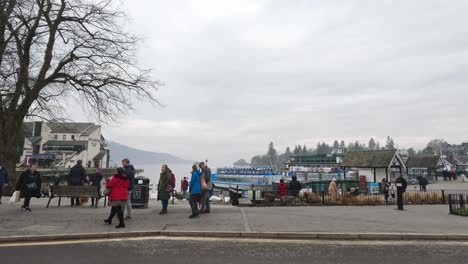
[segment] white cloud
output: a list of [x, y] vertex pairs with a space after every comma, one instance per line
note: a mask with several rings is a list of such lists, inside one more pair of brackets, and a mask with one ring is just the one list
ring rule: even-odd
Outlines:
[[166, 84], [158, 93], [158, 99], [167, 107], [158, 107], [137, 103], [137, 109], [120, 123], [105, 130], [108, 138], [149, 150], [165, 151], [190, 159], [209, 158], [217, 165], [226, 165], [238, 158], [249, 158], [255, 154], [265, 152], [268, 142], [272, 140], [282, 149], [288, 145], [305, 144], [312, 147], [319, 141], [331, 141], [338, 139], [367, 141], [371, 136], [384, 140], [387, 135], [392, 135], [401, 147], [421, 147], [431, 138], [444, 138], [453, 142], [468, 140], [468, 125], [465, 120], [468, 113], [466, 106], [468, 73], [468, 29], [464, 26], [467, 22], [468, 2], [451, 0], [449, 4], [439, 1], [264, 1], [173, 1], [133, 0], [125, 2], [131, 17], [129, 29], [147, 39], [138, 52], [140, 63], [155, 70], [154, 75]]

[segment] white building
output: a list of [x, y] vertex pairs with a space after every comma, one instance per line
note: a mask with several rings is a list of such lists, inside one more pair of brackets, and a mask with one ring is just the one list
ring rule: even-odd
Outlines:
[[77, 160], [82, 160], [85, 167], [95, 167], [108, 168], [109, 164], [110, 152], [104, 138], [101, 133], [101, 126], [90, 123], [56, 123], [34, 122], [25, 122], [23, 126], [24, 136], [24, 140], [23, 149], [20, 148], [21, 157], [18, 165], [25, 165], [34, 160], [43, 166], [59, 166], [70, 167], [76, 164]]
[[384, 179], [388, 180], [394, 180], [401, 174], [406, 173], [406, 166], [402, 158], [397, 150], [377, 150], [373, 151], [347, 152], [341, 164], [344, 169], [356, 171], [357, 169], [359, 176], [365, 177], [367, 182], [380, 182]]

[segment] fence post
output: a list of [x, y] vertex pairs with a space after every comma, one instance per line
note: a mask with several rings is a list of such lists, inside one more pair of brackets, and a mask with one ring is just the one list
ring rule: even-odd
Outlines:
[[449, 194], [449, 200], [448, 198], [449, 202], [449, 206], [450, 214], [453, 214], [452, 199], [451, 200], [452, 197], [451, 196], [453, 195]]
[[[441, 190], [442, 194], [442, 201], [444, 205], [446, 203], [445, 198], [445, 191], [443, 190]], [[450, 194], [449, 196], [449, 204], [450, 202]]]
[[460, 203], [459, 201], [460, 208], [464, 208], [465, 207], [464, 204], [464, 199], [463, 194], [461, 194], [459, 195]]

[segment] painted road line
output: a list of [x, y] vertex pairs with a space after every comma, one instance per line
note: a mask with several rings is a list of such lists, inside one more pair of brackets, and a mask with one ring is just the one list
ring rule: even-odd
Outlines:
[[284, 240], [272, 239], [244, 238], [227, 238], [205, 237], [179, 237], [155, 236], [154, 237], [122, 238], [98, 239], [69, 240], [59, 241], [33, 242], [16, 243], [0, 244], [0, 248], [11, 247], [26, 247], [45, 246], [64, 245], [83, 244], [96, 243], [94, 244], [104, 243], [121, 242], [161, 240], [166, 241], [176, 241], [225, 242], [248, 243], [259, 243], [282, 244], [296, 244], [319, 245], [394, 245], [409, 246], [422, 245], [420, 246], [429, 245], [439, 245], [462, 246], [468, 247], [468, 242], [444, 241], [408, 241], [410, 240], [402, 241], [366, 241], [344, 240], [301, 240], [295, 239], [291, 240], [283, 239]]

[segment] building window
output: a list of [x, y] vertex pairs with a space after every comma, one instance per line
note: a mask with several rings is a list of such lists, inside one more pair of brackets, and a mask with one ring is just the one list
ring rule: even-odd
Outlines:
[[71, 139], [74, 140], [75, 140], [75, 135], [71, 135]]
[[57, 140], [58, 140], [58, 135], [54, 135], [54, 139]]
[[66, 135], [64, 135], [62, 136], [63, 140], [66, 140]]

